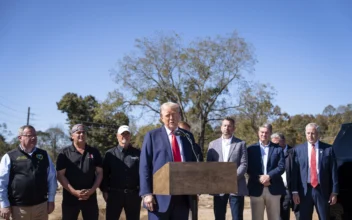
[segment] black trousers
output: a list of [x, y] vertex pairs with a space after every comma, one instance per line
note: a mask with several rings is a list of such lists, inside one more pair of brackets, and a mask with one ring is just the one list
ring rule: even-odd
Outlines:
[[120, 191], [111, 191], [108, 193], [108, 197], [106, 207], [106, 220], [115, 220], [119, 219], [123, 208], [126, 216], [126, 220], [139, 220], [140, 218], [141, 201], [141, 197], [139, 196], [138, 191], [130, 192], [124, 193], [126, 192]]
[[280, 203], [280, 220], [290, 220], [291, 204], [291, 198], [290, 194], [288, 190], [286, 190], [286, 194], [281, 196]]
[[62, 203], [62, 220], [77, 220], [80, 211], [82, 212], [82, 216], [84, 220], [98, 220], [99, 216], [99, 211], [97, 201], [96, 199], [90, 199], [92, 200], [81, 201], [77, 202], [79, 203], [75, 205], [66, 204]]

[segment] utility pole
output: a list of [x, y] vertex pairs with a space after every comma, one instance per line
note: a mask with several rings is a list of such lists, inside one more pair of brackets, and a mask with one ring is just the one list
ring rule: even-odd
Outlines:
[[28, 107], [27, 121], [27, 125], [29, 125], [30, 111], [30, 107]]

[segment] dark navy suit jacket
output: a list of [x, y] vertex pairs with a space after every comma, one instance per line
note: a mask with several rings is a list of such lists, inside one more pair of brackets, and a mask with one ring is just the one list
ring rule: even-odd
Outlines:
[[[148, 132], [145, 136], [141, 151], [140, 162], [140, 169], [139, 173], [140, 177], [140, 194], [141, 196], [153, 193], [153, 174], [158, 170], [164, 165], [169, 162], [173, 161], [171, 146], [165, 127], [164, 126]], [[181, 136], [182, 148], [185, 162], [196, 161], [196, 158], [192, 150], [191, 144], [189, 142], [186, 137]], [[155, 195], [157, 205], [155, 211], [163, 213], [167, 211], [171, 200], [171, 196], [163, 195]], [[195, 144], [193, 135], [189, 132], [183, 129], [177, 128], [188, 134], [192, 141], [195, 148], [196, 154], [201, 155], [200, 147]]]
[[[318, 164], [319, 168], [318, 180], [321, 187], [324, 198], [328, 201], [331, 193], [335, 193], [338, 194], [338, 179], [336, 162], [333, 150], [331, 145], [324, 143], [319, 141], [318, 145], [319, 149], [319, 160]], [[301, 197], [307, 193], [308, 171], [309, 167], [308, 156], [308, 144], [307, 142], [294, 147], [294, 152], [292, 183], [291, 190], [298, 192]]]
[[[283, 149], [278, 145], [274, 144], [270, 142], [269, 146], [269, 150], [267, 164], [267, 175], [269, 175], [271, 180], [270, 181], [271, 185], [268, 187], [271, 194], [274, 195], [282, 195], [286, 194], [286, 190], [281, 176], [285, 170], [285, 159]], [[263, 169], [262, 158], [260, 146], [259, 142], [252, 145], [247, 148], [248, 154], [248, 167], [247, 172], [249, 176], [247, 185], [249, 193], [249, 196], [253, 196], [257, 197], [261, 196], [263, 191], [264, 185], [259, 182], [259, 175], [264, 175]]]

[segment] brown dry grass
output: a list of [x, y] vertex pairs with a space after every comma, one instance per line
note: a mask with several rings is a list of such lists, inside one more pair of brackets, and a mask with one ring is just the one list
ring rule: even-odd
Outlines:
[[[213, 203], [212, 196], [206, 195], [201, 195], [200, 197], [199, 208], [199, 215], [198, 219], [201, 220], [212, 220], [214, 219], [213, 210]], [[55, 202], [56, 207], [53, 213], [49, 215], [49, 220], [60, 220], [61, 218], [61, 210], [62, 192], [60, 189], [57, 193], [56, 197]], [[101, 193], [98, 193], [98, 202], [100, 210], [100, 214], [99, 219], [101, 220], [105, 220], [105, 203], [102, 197]], [[246, 197], [245, 201], [244, 220], [251, 220], [251, 215], [250, 210], [249, 199], [250, 198]], [[140, 219], [143, 220], [147, 220], [147, 214], [146, 210], [142, 207], [141, 212]], [[226, 219], [232, 219], [231, 214], [229, 207], [228, 206], [227, 216], [226, 214]], [[119, 220], [125, 220], [125, 217], [123, 212]], [[313, 220], [318, 220], [318, 218], [315, 212], [314, 211], [314, 215]], [[293, 212], [291, 215], [291, 220], [295, 219]], [[79, 219], [81, 220], [82, 218], [80, 215]], [[267, 220], [266, 216], [264, 220]]]

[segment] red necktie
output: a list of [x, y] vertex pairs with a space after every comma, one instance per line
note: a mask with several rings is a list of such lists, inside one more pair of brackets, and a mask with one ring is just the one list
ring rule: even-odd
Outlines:
[[315, 146], [316, 145], [312, 144], [311, 155], [311, 165], [310, 169], [311, 185], [315, 188], [318, 184], [317, 166], [316, 159], [316, 155]]
[[172, 133], [171, 136], [172, 134], [172, 141], [171, 141], [173, 156], [174, 162], [182, 162], [180, 151], [176, 136]]

